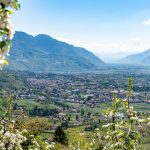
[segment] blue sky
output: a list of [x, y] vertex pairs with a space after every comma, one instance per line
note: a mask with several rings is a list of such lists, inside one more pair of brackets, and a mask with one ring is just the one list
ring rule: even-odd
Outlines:
[[20, 0], [21, 5], [21, 9], [13, 16], [11, 21], [13, 25], [15, 30], [24, 31], [30, 34], [35, 35], [42, 33], [47, 34], [55, 38], [69, 43], [78, 46], [84, 47], [91, 51], [104, 60], [109, 62], [127, 55], [132, 54], [143, 51], [150, 48], [150, 8], [150, 0]]

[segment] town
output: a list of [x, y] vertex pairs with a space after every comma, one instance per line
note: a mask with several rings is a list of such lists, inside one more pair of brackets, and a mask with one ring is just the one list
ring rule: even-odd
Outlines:
[[33, 99], [37, 101], [62, 102], [68, 102], [75, 103], [84, 104], [91, 107], [92, 108], [98, 107], [101, 102], [108, 102], [112, 101], [112, 96], [114, 92], [117, 93], [118, 97], [124, 99], [126, 98], [127, 82], [128, 77], [130, 77], [134, 79], [133, 95], [129, 102], [138, 103], [144, 102], [149, 103], [150, 97], [150, 79], [149, 75], [141, 74], [137, 75], [133, 74], [127, 74], [123, 73], [117, 74], [88, 74], [84, 73], [82, 74], [25, 74], [24, 76], [25, 88], [24, 88], [17, 90], [11, 91], [16, 94], [16, 98], [19, 99]]
[[[122, 99], [126, 100], [127, 88], [127, 79], [130, 77], [134, 79], [133, 94], [130, 99], [130, 103], [137, 104], [148, 104], [149, 106], [150, 100], [150, 79], [149, 74], [145, 74], [139, 73], [139, 74], [131, 72], [131, 73], [127, 72], [127, 73], [119, 71], [121, 72], [117, 73], [113, 72], [111, 73], [89, 73], [63, 74], [65, 73], [59, 74], [55, 74], [51, 73], [49, 74], [45, 74], [26, 72], [17, 72], [12, 74], [11, 72], [4, 76], [5, 72], [1, 73], [2, 78], [1, 79], [1, 88], [7, 91], [11, 91], [11, 93], [15, 95], [15, 103], [22, 105], [22, 101], [25, 103], [33, 101], [35, 105], [34, 109], [41, 109], [37, 107], [40, 105], [45, 105], [49, 106], [48, 110], [41, 116], [47, 116], [56, 114], [62, 117], [64, 117], [66, 113], [68, 114], [73, 112], [76, 113], [80, 112], [84, 108], [88, 108], [92, 110], [98, 110], [103, 107], [104, 103], [110, 104], [113, 99], [113, 93], [116, 93], [118, 98], [122, 98]], [[36, 112], [33, 110], [27, 110], [30, 111], [30, 115], [32, 115]], [[9, 80], [11, 80], [11, 85], [7, 85]], [[37, 113], [36, 116], [41, 115]]]

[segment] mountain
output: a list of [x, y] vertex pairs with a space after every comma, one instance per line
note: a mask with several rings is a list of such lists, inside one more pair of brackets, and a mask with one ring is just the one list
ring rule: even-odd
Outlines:
[[145, 51], [144, 52], [132, 55], [130, 55], [120, 60], [119, 63], [124, 64], [140, 65], [150, 65], [150, 49]]
[[8, 67], [12, 69], [24, 71], [41, 72], [62, 71], [79, 71], [95, 69], [102, 68], [100, 67], [104, 65], [104, 62], [92, 53], [87, 50], [83, 48], [73, 46], [64, 42], [59, 41], [47, 35], [41, 34], [40, 34], [36, 36], [29, 35], [26, 33], [17, 31], [13, 39], [10, 54], [9, 58], [8, 56], [9, 65]]

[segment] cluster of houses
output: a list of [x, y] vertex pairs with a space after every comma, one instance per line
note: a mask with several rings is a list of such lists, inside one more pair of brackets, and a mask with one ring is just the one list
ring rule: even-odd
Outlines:
[[[70, 113], [79, 113], [79, 110], [80, 112], [82, 106], [85, 106], [93, 108], [99, 108], [102, 101], [103, 102], [111, 102], [113, 99], [113, 93], [115, 92], [119, 98], [126, 99], [126, 92], [127, 94], [126, 87], [126, 83], [127, 77], [116, 75], [117, 76], [111, 75], [102, 75], [104, 76], [97, 74], [75, 74], [63, 75], [65, 74], [54, 75], [48, 74], [50, 75], [43, 75], [39, 77], [38, 75], [26, 76], [25, 78], [26, 82], [26, 87], [22, 88], [13, 92], [16, 94], [16, 99], [32, 99], [39, 103], [42, 102], [42, 103], [47, 102], [52, 103], [50, 102], [57, 104], [57, 102], [62, 102], [66, 103], [79, 104], [80, 108], [73, 107], [69, 107], [69, 108], [64, 110], [63, 107], [59, 111], [59, 112], [55, 117], [62, 120], [67, 120], [67, 114]], [[145, 102], [150, 103], [150, 95], [149, 93], [145, 94], [145, 92], [141, 91], [135, 91], [137, 92], [133, 92], [133, 96], [130, 98], [130, 102], [136, 103]], [[73, 125], [78, 125], [83, 124], [84, 121], [92, 119], [90, 117], [85, 115], [84, 117], [80, 117], [73, 122]], [[138, 87], [145, 87], [147, 84], [146, 85], [137, 80], [135, 84]], [[19, 114], [23, 113], [24, 109], [19, 108], [18, 110], [14, 113]], [[106, 118], [104, 116], [100, 116], [101, 120]], [[123, 117], [120, 113], [118, 117]]]
[[[107, 77], [107, 80], [102, 79], [100, 78], [96, 78], [97, 76], [96, 77], [92, 75], [87, 75], [83, 74], [83, 76], [81, 75], [58, 75], [51, 77], [44, 77], [40, 78], [34, 77], [30, 77], [26, 78], [28, 84], [27, 88], [20, 89], [16, 91], [16, 98], [19, 99], [34, 99], [39, 102], [42, 101], [60, 101], [76, 103], [84, 104], [88, 106], [93, 108], [95, 107], [99, 107], [99, 103], [112, 101], [112, 96], [114, 91], [117, 92], [118, 97], [124, 99], [126, 98], [126, 85], [123, 84], [123, 81], [126, 82], [122, 79], [117, 79], [113, 77]], [[145, 93], [143, 92], [135, 92], [134, 91], [133, 96], [130, 100], [132, 102], [142, 102], [149, 101], [149, 95], [145, 95]], [[119, 85], [120, 83], [121, 87]]]

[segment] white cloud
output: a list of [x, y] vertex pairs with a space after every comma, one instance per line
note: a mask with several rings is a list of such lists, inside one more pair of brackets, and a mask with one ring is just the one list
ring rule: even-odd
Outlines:
[[142, 22], [143, 24], [150, 25], [150, 19], [146, 20]]
[[76, 46], [83, 47], [89, 50], [94, 53], [98, 56], [102, 58], [107, 61], [110, 59], [116, 59], [127, 56], [128, 55], [138, 53], [150, 48], [150, 44], [149, 41], [139, 37], [131, 37], [131, 38], [124, 40], [118, 40], [98, 42], [101, 40], [91, 41], [81, 41], [64, 38], [58, 38], [59, 40], [72, 44]]

